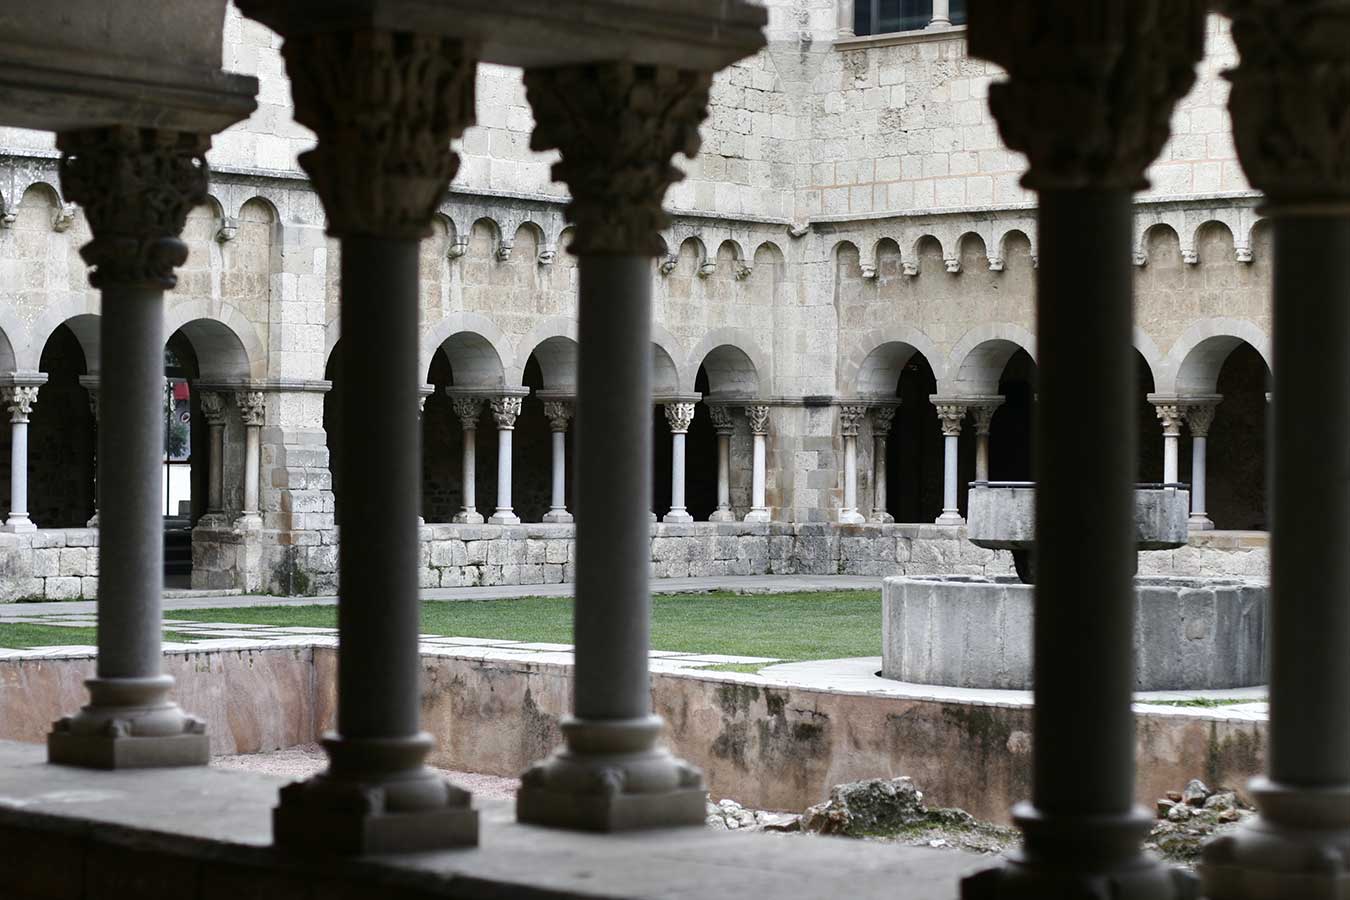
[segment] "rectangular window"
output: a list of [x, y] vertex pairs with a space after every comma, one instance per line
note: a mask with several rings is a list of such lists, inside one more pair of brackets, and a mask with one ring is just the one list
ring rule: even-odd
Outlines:
[[[857, 36], [876, 35], [926, 29], [931, 20], [933, 11], [932, 0], [855, 0], [854, 13], [854, 31]], [[952, 25], [966, 24], [966, 0], [949, 0], [949, 14]]]

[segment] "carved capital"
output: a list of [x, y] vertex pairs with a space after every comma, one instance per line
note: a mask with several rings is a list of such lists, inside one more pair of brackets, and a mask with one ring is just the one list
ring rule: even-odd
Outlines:
[[1155, 404], [1156, 417], [1161, 421], [1164, 435], [1170, 437], [1179, 437], [1182, 423], [1185, 419], [1185, 407], [1174, 403]]
[[240, 411], [242, 421], [245, 426], [260, 426], [264, 424], [265, 412], [265, 403], [263, 391], [240, 391], [235, 394], [236, 404]]
[[32, 411], [32, 407], [38, 400], [39, 387], [35, 385], [17, 385], [0, 388], [0, 402], [4, 403], [10, 414], [10, 423], [15, 424], [27, 424]]
[[552, 170], [555, 179], [567, 184], [572, 198], [567, 209], [568, 219], [578, 227], [569, 251], [575, 254], [617, 254], [655, 256], [664, 250], [659, 235], [669, 222], [662, 205], [667, 188], [684, 177], [671, 161], [676, 152], [692, 157], [700, 147], [699, 125], [706, 116], [711, 74], [626, 63], [607, 63], [525, 71], [524, 84], [536, 121], [530, 149], [562, 151]]
[[298, 158], [323, 202], [331, 235], [418, 239], [427, 235], [432, 217], [458, 168], [459, 159], [449, 146], [474, 120], [474, 85], [476, 60], [458, 40], [437, 36], [370, 29], [349, 31], [327, 31], [286, 38], [281, 51], [291, 80], [296, 121], [312, 129], [318, 136], [317, 146]]
[[552, 400], [544, 402], [544, 412], [550, 423], [551, 430], [557, 432], [566, 432], [574, 413], [574, 406], [572, 401], [562, 400]]
[[696, 405], [692, 402], [676, 402], [664, 404], [664, 411], [671, 433], [687, 433], [693, 419]]
[[939, 403], [935, 404], [944, 437], [959, 436], [962, 429], [962, 423], [966, 415], [968, 406], [960, 404]]
[[878, 437], [884, 438], [890, 435], [898, 407], [893, 405], [877, 406], [872, 409], [873, 421], [873, 434]]
[[708, 408], [711, 421], [717, 434], [722, 435], [731, 435], [734, 431], [734, 423], [731, 408], [723, 405], [709, 405]]
[[89, 407], [94, 420], [95, 428], [98, 424], [100, 411], [99, 392], [99, 388], [94, 386], [86, 386], [86, 390], [88, 397]]
[[212, 391], [198, 392], [200, 409], [207, 423], [212, 426], [223, 426], [225, 422], [225, 401], [221, 394]]
[[1186, 404], [1184, 416], [1190, 431], [1193, 437], [1207, 437], [1216, 412], [1217, 401], [1209, 402]]
[[1029, 189], [1140, 189], [1146, 186], [1144, 173], [1166, 143], [1174, 104], [1189, 91], [1195, 80], [1195, 67], [1203, 55], [1207, 0], [1096, 0], [1087, 3], [1055, 4], [1037, 0], [971, 0], [968, 23], [969, 54], [998, 63], [1009, 77], [989, 86], [989, 105], [1007, 147], [1027, 154], [1030, 166], [1021, 183]]
[[769, 407], [765, 405], [753, 405], [744, 407], [749, 421], [751, 433], [757, 435], [767, 435], [769, 426]]
[[188, 247], [179, 237], [190, 209], [207, 200], [208, 169], [205, 157], [211, 139], [196, 134], [125, 127], [110, 127], [60, 133], [57, 138], [60, 180], [64, 196], [82, 206], [94, 238], [80, 249], [80, 256], [93, 268], [88, 279], [95, 288], [117, 285], [171, 288], [176, 284], [175, 268], [187, 261]]
[[460, 396], [452, 396], [451, 400], [454, 413], [460, 419], [463, 430], [467, 431], [476, 429], [482, 410], [484, 401], [480, 398]]
[[492, 414], [499, 430], [512, 430], [516, 420], [521, 411], [522, 401], [521, 396], [500, 396], [492, 398], [489, 402]]
[[1249, 182], [1268, 196], [1273, 211], [1310, 211], [1329, 208], [1344, 213], [1350, 203], [1350, 53], [1350, 4], [1339, 0], [1323, 2], [1284, 2], [1280, 0], [1233, 0], [1228, 5], [1233, 38], [1239, 52], [1240, 64], [1225, 74], [1232, 84], [1229, 100], [1236, 151]]
[[846, 437], [857, 437], [861, 423], [866, 416], [868, 408], [863, 405], [842, 405], [840, 409], [840, 424], [841, 434]]
[[988, 401], [972, 404], [969, 409], [975, 428], [975, 433], [979, 436], [989, 436], [991, 429], [992, 419], [996, 411], [1002, 405], [1003, 399]]

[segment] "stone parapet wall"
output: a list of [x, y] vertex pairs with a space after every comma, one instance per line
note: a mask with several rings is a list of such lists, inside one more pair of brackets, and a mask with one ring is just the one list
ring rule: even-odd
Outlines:
[[99, 570], [98, 530], [89, 528], [45, 529], [24, 533], [0, 533], [0, 602], [39, 601], [95, 599]]

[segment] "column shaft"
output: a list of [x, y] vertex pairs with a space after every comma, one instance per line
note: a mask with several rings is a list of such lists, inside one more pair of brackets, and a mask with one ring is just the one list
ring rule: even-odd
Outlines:
[[857, 514], [857, 435], [846, 435], [844, 446], [845, 483], [844, 490], [844, 505], [846, 513], [851, 516]]
[[1168, 484], [1177, 483], [1179, 476], [1179, 435], [1167, 433], [1164, 437], [1164, 456], [1163, 481]]
[[884, 521], [887, 514], [888, 499], [887, 472], [886, 460], [887, 454], [887, 436], [878, 434], [874, 438], [874, 455], [873, 459], [874, 479], [873, 519], [877, 521]]
[[11, 499], [10, 512], [5, 525], [14, 530], [24, 529], [31, 526], [28, 509], [28, 424], [26, 418], [22, 421], [11, 421]]
[[944, 440], [943, 495], [943, 510], [938, 520], [939, 524], [960, 524], [961, 518], [958, 503], [958, 492], [959, 434], [945, 434]]
[[244, 515], [257, 517], [259, 513], [260, 425], [248, 425], [245, 429], [244, 492]]
[[420, 442], [415, 399], [418, 388], [418, 242], [344, 234], [341, 240], [342, 333], [360, 338], [340, 343], [344, 381], [340, 466], [344, 508], [340, 549], [338, 705], [338, 733], [344, 739], [411, 737], [419, 732], [420, 699], [417, 642], [419, 626], [417, 514], [420, 506]]
[[933, 0], [932, 5], [932, 15], [930, 20], [929, 27], [946, 27], [951, 25], [950, 16], [950, 0]]
[[224, 424], [213, 422], [209, 425], [208, 464], [208, 513], [219, 513], [223, 511], [224, 453]]
[[463, 514], [476, 514], [476, 428], [465, 427], [463, 431], [462, 477]]
[[566, 469], [565, 460], [566, 432], [559, 430], [554, 430], [551, 434], [551, 489], [551, 511], [560, 512], [566, 512], [565, 474]]
[[989, 432], [976, 430], [976, 439], [975, 476], [976, 481], [985, 482], [989, 481]]
[[1192, 444], [1191, 501], [1192, 505], [1191, 514], [1192, 519], [1203, 519], [1207, 517], [1206, 504], [1206, 474], [1207, 436], [1192, 435]]
[[493, 518], [497, 519], [501, 517], [514, 516], [512, 509], [512, 482], [513, 428], [498, 428], [497, 493], [496, 511]]
[[718, 504], [718, 511], [730, 511], [730, 448], [731, 434], [719, 432], [717, 436], [718, 468], [717, 476]]

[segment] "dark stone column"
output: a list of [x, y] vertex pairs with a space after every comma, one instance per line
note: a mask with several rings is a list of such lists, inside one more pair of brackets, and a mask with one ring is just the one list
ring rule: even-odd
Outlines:
[[176, 285], [175, 268], [187, 260], [188, 249], [179, 237], [189, 210], [206, 200], [208, 136], [117, 126], [58, 134], [61, 182], [65, 197], [82, 205], [94, 236], [80, 254], [93, 267], [89, 282], [101, 291], [101, 414], [98, 435], [100, 557], [97, 675], [87, 682], [92, 701], [79, 712], [56, 723], [48, 741], [50, 762], [104, 768], [205, 764], [210, 756], [204, 722], [183, 713], [169, 698], [174, 679], [162, 672], [163, 519], [162, 514], [164, 291]]
[[1089, 0], [1068, 6], [1033, 0], [971, 0], [970, 52], [1004, 66], [1009, 78], [990, 87], [989, 105], [1007, 145], [1030, 159], [1024, 185], [1039, 193], [1037, 303], [1039, 384], [1035, 445], [1037, 560], [1034, 639], [1035, 702], [1032, 800], [1013, 810], [1025, 841], [1006, 863], [968, 879], [962, 888], [966, 900], [1067, 897], [1161, 900], [1191, 895], [1191, 885], [1140, 850], [1153, 818], [1134, 804], [1133, 629], [1135, 548], [1133, 532], [1134, 432], [1131, 245], [1133, 192], [1145, 186], [1144, 173], [1166, 141], [1172, 108], [1194, 83], [1194, 67], [1203, 53], [1204, 0]]

